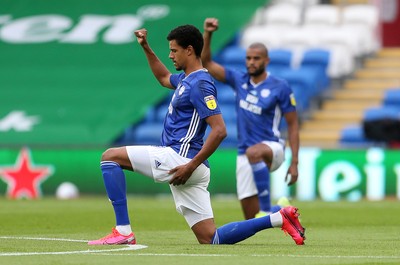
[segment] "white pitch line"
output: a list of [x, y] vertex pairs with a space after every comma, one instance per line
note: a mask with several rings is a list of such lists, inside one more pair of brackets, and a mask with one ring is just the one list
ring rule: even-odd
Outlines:
[[[114, 249], [92, 250], [73, 251], [51, 252], [17, 252], [1, 253], [0, 251], [0, 256], [20, 256], [41, 255], [59, 255], [80, 254], [97, 253], [112, 252], [132, 250], [136, 250], [146, 248], [148, 247], [144, 245], [140, 245], [136, 244], [137, 245], [125, 245], [124, 244], [122, 248]], [[5, 239], [28, 240], [36, 240], [53, 241], [76, 242], [82, 242], [86, 243], [89, 241], [85, 240], [66, 239], [60, 238], [45, 238], [25, 237], [0, 236], [0, 239]]]
[[23, 240], [35, 240], [52, 241], [57, 241], [74, 242], [89, 242], [86, 240], [79, 240], [73, 239], [55, 238], [49, 238], [31, 237], [23, 237], [5, 236], [0, 236], [0, 239], [6, 239]]

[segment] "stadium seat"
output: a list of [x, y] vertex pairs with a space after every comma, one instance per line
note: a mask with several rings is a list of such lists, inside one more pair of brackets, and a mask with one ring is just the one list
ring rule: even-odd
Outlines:
[[281, 48], [288, 49], [293, 52], [292, 67], [298, 67], [302, 59], [302, 56], [305, 50], [319, 47], [320, 43], [320, 34], [317, 30], [310, 28], [300, 27], [290, 31], [290, 33], [283, 35], [281, 43]]
[[368, 26], [373, 32], [378, 25], [379, 21], [379, 12], [377, 7], [373, 5], [365, 4], [356, 4], [352, 5], [348, 5], [343, 8], [342, 15], [342, 24], [356, 24]]
[[222, 51], [220, 55], [221, 63], [224, 64], [240, 64], [244, 65], [245, 63], [246, 53], [246, 49], [240, 46], [235, 46], [230, 46], [226, 48]]
[[296, 83], [291, 83], [290, 86], [294, 94], [296, 102], [296, 108], [299, 113], [301, 113], [305, 112], [309, 109], [310, 105], [310, 97], [305, 90], [304, 86], [302, 84]]
[[217, 92], [218, 102], [221, 104], [229, 104], [234, 105], [235, 103], [235, 96], [234, 92], [230, 86], [226, 84], [220, 82], [216, 82], [215, 84], [217, 88]]
[[357, 124], [353, 124], [347, 126], [341, 130], [340, 138], [339, 142], [341, 143], [339, 144], [350, 145], [371, 144], [372, 142], [365, 137], [364, 131], [362, 126]]
[[279, 27], [283, 29], [284, 28], [300, 25], [302, 17], [302, 10], [300, 6], [289, 4], [276, 4], [267, 7], [263, 15], [264, 21], [266, 25]]
[[328, 87], [330, 83], [330, 79], [328, 75], [328, 68], [330, 61], [330, 51], [325, 49], [309, 49], [304, 52], [303, 57], [302, 55], [301, 67], [305, 67], [314, 69], [319, 73], [321, 81], [321, 84], [320, 89], [324, 89]]
[[352, 25], [365, 34], [367, 37], [372, 50], [375, 51], [380, 47], [380, 42], [378, 36], [379, 14], [378, 8], [376, 6], [367, 4], [356, 4], [352, 5], [344, 6], [342, 13], [342, 25]]
[[400, 108], [400, 86], [399, 88], [387, 89], [384, 94], [383, 105], [383, 106], [394, 107]]
[[273, 4], [290, 4], [295, 5], [299, 7], [308, 7], [314, 5], [319, 4], [320, 0], [273, 0], [272, 3]]
[[[236, 148], [237, 146], [237, 127], [236, 122], [232, 122], [226, 121], [225, 122], [227, 133], [227, 137], [224, 139], [220, 145], [220, 147], [225, 148]], [[212, 129], [208, 126], [206, 130], [206, 131], [204, 139], [206, 139], [208, 136], [211, 130]]]
[[158, 106], [156, 109], [156, 114], [155, 112], [156, 118], [156, 122], [162, 123], [164, 121], [167, 111], [168, 111], [169, 103], [167, 104], [168, 103], [163, 103], [163, 104]]
[[292, 69], [281, 73], [280, 77], [284, 79], [288, 82], [292, 89], [294, 93], [297, 103], [297, 107], [299, 112], [305, 111], [309, 108], [310, 104], [311, 98], [315, 96], [319, 93], [318, 83], [320, 82], [318, 72], [312, 69], [302, 68]]
[[248, 27], [243, 31], [242, 36], [240, 42], [240, 46], [246, 49], [252, 44], [256, 42], [260, 42], [266, 45], [268, 49], [280, 48], [282, 44], [282, 38], [285, 34], [280, 28], [272, 26], [262, 25], [252, 26]]
[[377, 51], [378, 47], [377, 42], [373, 37], [371, 32], [365, 27], [361, 27], [357, 25], [349, 24], [341, 24], [337, 29], [345, 33], [348, 37], [353, 39], [353, 50], [356, 49], [356, 55], [358, 52], [358, 56], [366, 56], [376, 51]]
[[359, 35], [352, 30], [348, 28], [340, 27], [332, 27], [328, 32], [324, 32], [321, 36], [321, 43], [330, 47], [336, 47], [334, 46], [342, 47], [350, 52], [350, 56], [354, 58], [362, 56], [364, 51], [362, 47], [362, 40]]
[[152, 123], [140, 124], [136, 127], [132, 129], [132, 137], [133, 143], [138, 144], [142, 144], [159, 145], [160, 143], [161, 136], [163, 129], [163, 123], [157, 122], [156, 123]]
[[386, 119], [392, 119], [396, 120], [396, 119], [400, 120], [400, 106], [396, 107], [390, 106], [381, 106], [379, 107], [372, 107], [365, 110], [363, 114], [363, 119], [364, 121], [368, 121]]
[[226, 125], [227, 132], [227, 136], [223, 141], [220, 146], [226, 148], [235, 148], [237, 145], [237, 127], [236, 122], [227, 122]]
[[305, 10], [304, 21], [303, 26], [310, 26], [317, 27], [321, 29], [330, 28], [336, 26], [340, 23], [340, 17], [341, 13], [339, 7], [334, 5], [323, 4], [314, 5], [309, 7]]
[[223, 117], [225, 122], [229, 122], [234, 123], [236, 122], [237, 118], [236, 108], [234, 104], [220, 104], [219, 106]]
[[143, 120], [144, 123], [152, 123], [156, 121], [156, 108], [154, 106], [150, 106], [148, 109], [146, 114]]
[[292, 67], [292, 63], [293, 53], [291, 50], [287, 49], [270, 49], [269, 51], [269, 55], [270, 61], [268, 67], [269, 68], [273, 68], [276, 70], [282, 68], [282, 70], [287, 69]]

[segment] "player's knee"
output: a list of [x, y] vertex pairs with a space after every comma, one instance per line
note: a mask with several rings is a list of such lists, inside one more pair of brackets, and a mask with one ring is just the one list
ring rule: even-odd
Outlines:
[[250, 147], [246, 149], [246, 155], [250, 163], [253, 163], [261, 161], [262, 157], [261, 158], [261, 153], [256, 146], [250, 146]]
[[201, 236], [197, 235], [197, 239], [200, 244], [211, 244], [213, 239], [214, 233], [216, 232], [212, 233], [202, 234]]
[[117, 159], [118, 155], [117, 149], [115, 148], [110, 148], [103, 152], [103, 153], [101, 157], [101, 161], [115, 161]]
[[195, 225], [191, 227], [192, 230], [196, 236], [197, 239], [200, 244], [211, 244], [212, 241], [215, 233], [216, 232], [216, 228], [214, 222], [212, 218], [198, 222]]

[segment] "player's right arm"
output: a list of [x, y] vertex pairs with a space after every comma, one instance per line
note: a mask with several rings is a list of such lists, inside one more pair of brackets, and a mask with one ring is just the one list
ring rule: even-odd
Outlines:
[[137, 38], [138, 42], [142, 47], [148, 61], [150, 67], [154, 75], [161, 85], [165, 87], [173, 89], [174, 87], [171, 85], [170, 80], [171, 73], [166, 67], [159, 59], [154, 52], [150, 47], [147, 41], [147, 30], [145, 29], [139, 29], [134, 32], [134, 33]]
[[204, 22], [204, 31], [203, 36], [204, 40], [204, 44], [201, 57], [203, 65], [210, 73], [214, 78], [218, 80], [218, 81], [225, 82], [225, 68], [221, 65], [212, 60], [211, 49], [211, 40], [213, 32], [217, 30], [218, 28], [218, 19], [214, 18], [206, 18]]

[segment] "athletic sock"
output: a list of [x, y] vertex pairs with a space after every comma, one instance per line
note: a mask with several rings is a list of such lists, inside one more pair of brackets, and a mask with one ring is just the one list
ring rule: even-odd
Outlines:
[[283, 222], [283, 218], [280, 212], [275, 212], [277, 213], [273, 213], [269, 215], [271, 224], [273, 228], [278, 227], [282, 227]]
[[116, 219], [116, 224], [117, 226], [130, 224], [127, 207], [126, 191], [126, 187], [125, 176], [123, 171], [119, 164], [111, 161], [101, 161], [101, 169], [105, 186], [109, 199], [113, 206]]
[[282, 207], [278, 205], [272, 205], [271, 208], [271, 212], [274, 213], [278, 212]]
[[255, 164], [251, 164], [252, 169], [255, 182], [258, 192], [258, 196], [260, 208], [261, 211], [265, 212], [269, 212], [271, 211], [270, 190], [270, 177], [269, 170], [265, 163], [263, 162], [259, 162]]
[[242, 221], [229, 223], [218, 228], [215, 233], [212, 240], [211, 244], [234, 244], [238, 242], [242, 241], [252, 236], [256, 233], [262, 230], [267, 229], [272, 227], [270, 216], [263, 216], [265, 217], [255, 218], [251, 219]]
[[122, 235], [128, 236], [128, 235], [132, 233], [132, 230], [130, 225], [117, 225], [116, 228], [118, 232]]

